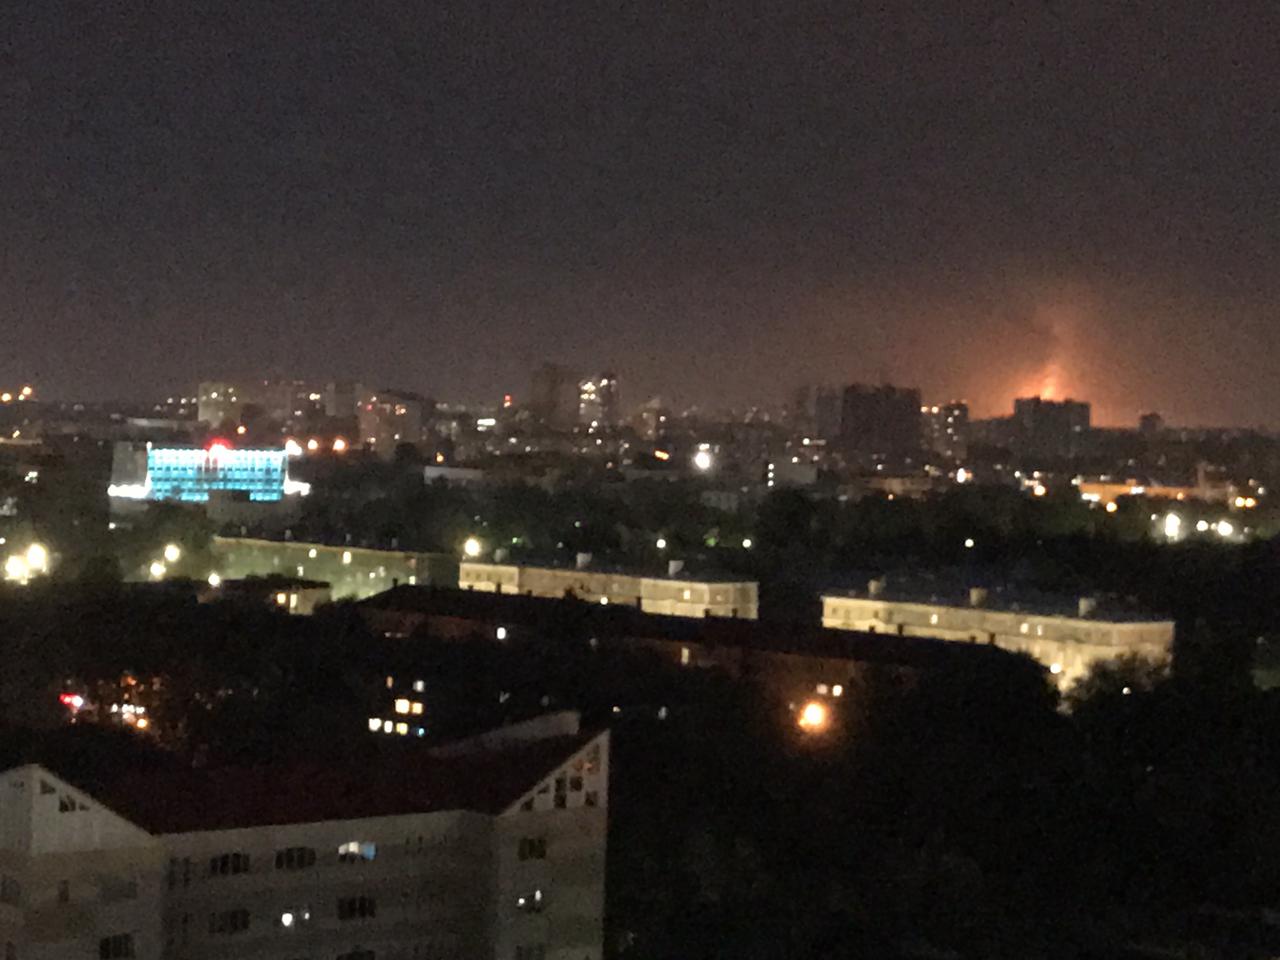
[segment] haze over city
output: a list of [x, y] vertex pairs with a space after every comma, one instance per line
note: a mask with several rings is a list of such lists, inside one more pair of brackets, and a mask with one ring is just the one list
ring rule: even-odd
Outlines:
[[779, 401], [798, 384], [886, 380], [918, 384], [931, 399], [966, 398], [977, 416], [1008, 412], [1013, 397], [1032, 393], [1092, 400], [1097, 423], [1132, 423], [1141, 411], [1160, 410], [1169, 422], [1276, 427], [1277, 202], [1270, 8], [1236, 4], [1205, 19], [1201, 4], [988, 7], [945, 22], [926, 10], [888, 14], [832, 3], [783, 3], [746, 16], [737, 4], [570, 7], [558, 12], [521, 4], [250, 5], [230, 13], [218, 4], [108, 6], [70, 2], [9, 6], [0, 16], [0, 230], [1, 382], [39, 381], [45, 397], [140, 399], [231, 371], [349, 376], [472, 401], [526, 391], [531, 363], [544, 358], [622, 374], [629, 403], [660, 393], [676, 402], [738, 405]]

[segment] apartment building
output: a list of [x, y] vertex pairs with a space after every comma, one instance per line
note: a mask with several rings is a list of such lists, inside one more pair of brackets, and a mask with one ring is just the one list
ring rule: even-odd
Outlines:
[[1115, 612], [1102, 612], [1092, 598], [1081, 598], [1073, 611], [1034, 604], [995, 603], [984, 588], [971, 589], [967, 604], [931, 598], [892, 597], [880, 581], [871, 581], [865, 594], [823, 595], [823, 626], [827, 628], [940, 639], [954, 642], [991, 644], [1012, 652], [1026, 653], [1044, 665], [1063, 689], [1085, 676], [1096, 662], [1131, 653], [1161, 661], [1171, 655], [1175, 626], [1173, 622]]
[[464, 561], [459, 565], [458, 582], [459, 589], [556, 599], [570, 596], [592, 603], [632, 606], [648, 613], [697, 618], [712, 617], [758, 619], [758, 585], [754, 582], [685, 574], [677, 563], [666, 577], [602, 570], [525, 566], [506, 563]]
[[609, 735], [568, 732], [562, 715], [547, 731], [537, 721], [443, 750], [411, 749], [360, 771], [326, 768], [194, 770], [123, 777], [98, 796], [84, 793], [41, 766], [18, 767], [0, 774], [0, 941], [5, 960], [164, 958], [183, 960], [441, 960], [468, 957], [514, 960], [600, 960], [602, 946]]

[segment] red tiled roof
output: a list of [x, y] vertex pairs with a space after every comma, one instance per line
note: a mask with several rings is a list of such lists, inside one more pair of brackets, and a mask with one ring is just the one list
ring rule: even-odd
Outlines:
[[119, 814], [155, 834], [230, 829], [459, 810], [493, 814], [502, 812], [597, 735], [593, 733], [534, 741], [497, 752], [485, 752], [445, 758], [434, 757], [407, 744], [399, 756], [360, 766], [306, 765], [184, 770], [126, 776], [105, 789], [94, 790], [95, 797]]

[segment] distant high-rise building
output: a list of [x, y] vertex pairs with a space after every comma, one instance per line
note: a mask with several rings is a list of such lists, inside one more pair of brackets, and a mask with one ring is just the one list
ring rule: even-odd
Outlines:
[[1056, 401], [1035, 397], [1015, 399], [1013, 423], [1015, 439], [1021, 453], [1034, 456], [1054, 458], [1071, 458], [1081, 452], [1089, 434], [1091, 422], [1091, 409], [1089, 403], [1070, 400]]
[[829, 441], [835, 441], [841, 436], [842, 406], [843, 400], [841, 391], [828, 387], [819, 387], [815, 394], [813, 403], [814, 415], [814, 430], [817, 437]]
[[577, 412], [577, 377], [566, 367], [552, 363], [544, 363], [532, 374], [528, 407], [532, 413], [546, 425], [558, 429], [568, 429], [574, 424]]
[[300, 380], [251, 379], [207, 381], [199, 383], [197, 399], [197, 418], [215, 430], [226, 425], [236, 425], [250, 422], [260, 427], [268, 425], [286, 433], [303, 432], [325, 414], [325, 395], [323, 385]]
[[962, 401], [953, 401], [949, 403], [921, 406], [921, 414], [923, 423], [924, 445], [927, 450], [951, 462], [959, 462], [967, 456], [969, 417], [968, 405]]
[[347, 418], [355, 416], [358, 405], [362, 397], [362, 389], [360, 383], [353, 381], [331, 381], [326, 386], [324, 392], [324, 411], [326, 416], [330, 418]]
[[1145, 436], [1150, 436], [1158, 434], [1164, 429], [1164, 419], [1159, 413], [1151, 412], [1142, 415], [1139, 419], [1139, 432]]
[[840, 439], [842, 448], [846, 455], [854, 457], [883, 457], [891, 459], [902, 459], [918, 452], [921, 445], [921, 397], [918, 388], [900, 388], [889, 385], [874, 387], [856, 384], [846, 388], [843, 394]]
[[660, 397], [655, 396], [645, 403], [636, 414], [635, 425], [638, 434], [643, 438], [651, 441], [659, 439], [667, 432], [667, 426], [670, 416], [670, 412]]
[[417, 394], [383, 389], [370, 395], [360, 404], [357, 416], [361, 443], [382, 458], [391, 459], [400, 444], [416, 445], [423, 440], [423, 414], [430, 404]]
[[596, 377], [588, 378], [579, 382], [578, 422], [590, 432], [613, 429], [619, 425], [619, 410], [618, 383], [616, 375], [610, 372], [605, 372]]

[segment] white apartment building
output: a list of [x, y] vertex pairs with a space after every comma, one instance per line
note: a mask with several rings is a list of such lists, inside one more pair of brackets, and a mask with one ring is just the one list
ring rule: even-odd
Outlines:
[[1175, 627], [1174, 622], [1100, 615], [1093, 600], [1082, 597], [1074, 614], [1041, 609], [991, 606], [986, 590], [972, 589], [968, 605], [927, 600], [889, 598], [880, 582], [872, 581], [865, 595], [823, 595], [823, 624], [825, 628], [887, 633], [969, 643], [989, 643], [1009, 651], [1026, 653], [1045, 666], [1064, 689], [1086, 675], [1094, 663], [1131, 653], [1162, 661], [1171, 654]]
[[138, 775], [109, 788], [109, 803], [78, 790], [38, 765], [0, 773], [0, 945], [5, 960], [150, 958], [180, 960], [599, 960], [602, 952], [609, 734], [546, 736], [535, 740], [518, 731], [443, 752], [414, 750], [365, 770], [267, 768]]
[[600, 570], [536, 567], [494, 562], [464, 561], [459, 565], [459, 589], [557, 599], [571, 595], [583, 601], [637, 607], [646, 613], [698, 618], [711, 617], [758, 619], [758, 586], [755, 582], [712, 579], [683, 576], [678, 568], [667, 577], [654, 577]]

